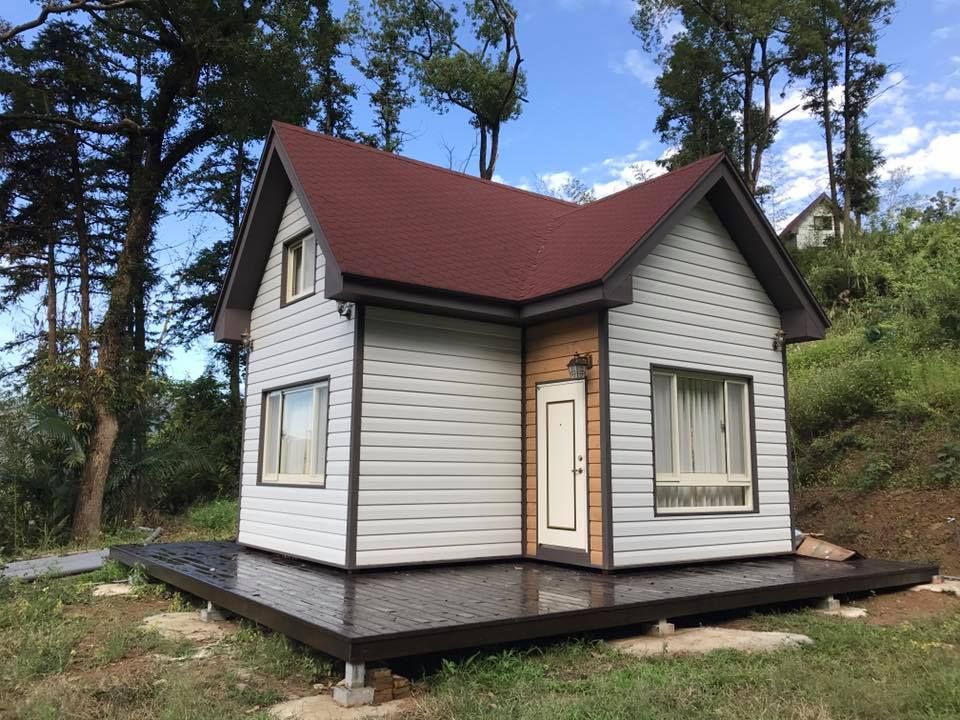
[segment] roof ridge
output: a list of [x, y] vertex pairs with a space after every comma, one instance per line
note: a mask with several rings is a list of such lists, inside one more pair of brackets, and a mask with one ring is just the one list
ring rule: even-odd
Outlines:
[[520, 188], [507, 184], [481, 178], [406, 156], [393, 153], [342, 138], [338, 138], [327, 134], [274, 119], [273, 125], [280, 126], [330, 142], [341, 144], [346, 146], [399, 160], [416, 166], [461, 178], [499, 189], [507, 190], [543, 200], [551, 201], [574, 210], [581, 207], [574, 202]]
[[702, 166], [706, 168], [700, 173], [701, 178], [726, 158], [725, 152], [718, 152], [657, 176], [633, 185], [589, 203], [578, 205], [567, 212], [547, 220], [540, 228], [535, 231], [539, 241], [536, 252], [522, 279], [523, 286], [522, 291], [523, 298], [529, 296], [529, 287], [542, 259], [545, 246], [551, 234], [555, 233], [565, 222], [577, 213], [596, 207], [608, 200], [619, 197], [633, 191], [643, 188], [649, 189], [657, 181], [671, 177], [676, 178], [677, 175]]
[[650, 185], [671, 175], [675, 177], [677, 173], [685, 172], [702, 164], [711, 166], [721, 161], [725, 156], [725, 152], [717, 152], [694, 161], [682, 166], [647, 179], [600, 198], [592, 202], [578, 207], [577, 209], [589, 207], [593, 207], [611, 199], [616, 198], [622, 195]]

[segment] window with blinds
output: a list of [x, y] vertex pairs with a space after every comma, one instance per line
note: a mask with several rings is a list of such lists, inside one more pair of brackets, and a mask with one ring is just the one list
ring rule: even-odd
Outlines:
[[658, 512], [671, 513], [753, 509], [752, 474], [748, 386], [745, 380], [704, 374], [661, 370], [652, 372], [656, 502]]

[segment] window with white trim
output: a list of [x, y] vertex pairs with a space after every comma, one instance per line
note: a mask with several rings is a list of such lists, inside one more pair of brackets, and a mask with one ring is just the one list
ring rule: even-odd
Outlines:
[[753, 485], [751, 454], [748, 383], [743, 380], [712, 375], [654, 369], [652, 373], [656, 506], [659, 513], [742, 511], [753, 509]]
[[284, 295], [284, 302], [288, 303], [312, 293], [314, 281], [314, 246], [312, 236], [308, 235], [289, 242], [284, 245], [283, 254], [285, 285], [283, 289]]
[[267, 483], [316, 485], [323, 486], [325, 469], [329, 383], [325, 381], [269, 392], [265, 397], [263, 458], [262, 463], [262, 482]]

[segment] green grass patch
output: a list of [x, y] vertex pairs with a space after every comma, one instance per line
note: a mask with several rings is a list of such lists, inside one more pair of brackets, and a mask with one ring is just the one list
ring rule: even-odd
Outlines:
[[807, 633], [816, 644], [763, 656], [719, 651], [700, 657], [637, 659], [615, 653], [602, 644], [575, 643], [560, 645], [535, 654], [511, 652], [478, 656], [465, 662], [446, 665], [430, 682], [430, 692], [416, 716], [426, 718], [549, 720], [622, 719], [627, 720], [780, 718], [852, 720], [893, 717], [907, 720], [960, 717], [960, 614], [936, 621], [889, 628], [825, 618], [808, 612], [761, 617], [756, 622], [763, 628]]
[[195, 530], [208, 533], [211, 538], [225, 539], [234, 537], [237, 531], [237, 526], [239, 515], [239, 508], [238, 501], [234, 499], [218, 499], [193, 506], [187, 513], [186, 518], [188, 526]]
[[332, 673], [333, 667], [330, 659], [280, 634], [262, 631], [257, 627], [246, 625], [227, 640], [226, 647], [234, 658], [242, 665], [282, 680], [300, 680], [311, 684], [322, 678], [328, 678]]
[[0, 688], [38, 677], [62, 672], [66, 669], [85, 630], [83, 618], [67, 616], [65, 609], [68, 604], [89, 602], [89, 589], [84, 589], [77, 583], [42, 578], [33, 583], [11, 582], [0, 583]]

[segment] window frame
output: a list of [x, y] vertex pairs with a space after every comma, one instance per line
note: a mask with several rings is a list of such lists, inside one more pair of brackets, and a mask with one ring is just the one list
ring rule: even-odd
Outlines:
[[[835, 230], [834, 223], [834, 217], [831, 215], [813, 215], [813, 228], [815, 232], [832, 232]], [[819, 227], [818, 223], [825, 220], [824, 224], [829, 224], [825, 227]]]
[[[653, 504], [654, 516], [691, 516], [757, 514], [759, 509], [753, 378], [749, 376], [679, 367], [652, 365], [650, 369], [650, 399], [651, 449], [653, 473]], [[671, 433], [672, 465], [675, 471], [679, 468], [679, 399], [677, 391], [677, 376], [723, 382], [724, 423], [729, 415], [728, 382], [744, 386], [745, 475], [730, 476], [730, 434], [724, 431], [725, 465], [729, 471], [724, 475], [709, 473], [678, 473], [662, 474], [657, 472], [656, 449], [655, 394], [653, 388], [653, 376], [657, 374], [671, 377], [671, 412], [672, 420]], [[722, 506], [661, 508], [657, 501], [657, 488], [660, 483], [669, 487], [745, 487], [746, 505]]]
[[[326, 488], [326, 471], [329, 449], [330, 375], [264, 389], [261, 395], [261, 406], [259, 436], [257, 485], [273, 487]], [[280, 428], [271, 428], [269, 421], [268, 405], [270, 396], [286, 394], [311, 388], [315, 390], [325, 389], [325, 399], [321, 399], [319, 411], [316, 407], [317, 399], [314, 395], [314, 422], [319, 441], [322, 440], [322, 446], [314, 446], [313, 472], [302, 474], [279, 473], [280, 456], [279, 446], [282, 430], [283, 404], [279, 408]], [[274, 441], [278, 443], [277, 469], [274, 473], [266, 467], [266, 445], [268, 433], [278, 432]], [[321, 451], [317, 452], [315, 447], [321, 447]]]
[[[308, 228], [298, 233], [285, 241], [282, 246], [281, 259], [281, 308], [311, 296], [315, 293], [316, 257], [315, 241], [312, 230]], [[292, 249], [301, 246], [301, 271], [302, 287], [300, 293], [292, 293], [291, 257]]]

